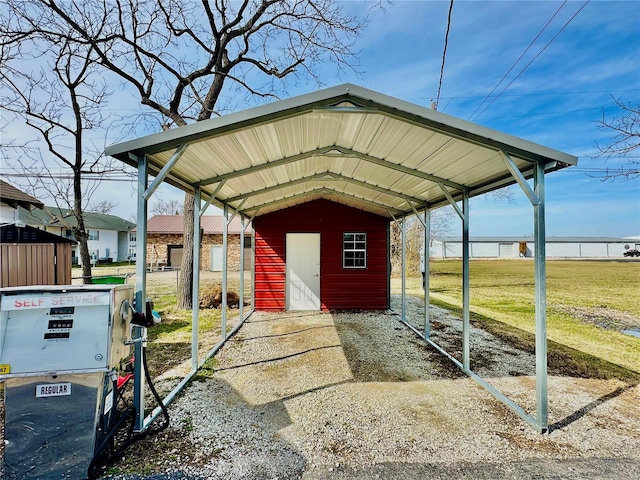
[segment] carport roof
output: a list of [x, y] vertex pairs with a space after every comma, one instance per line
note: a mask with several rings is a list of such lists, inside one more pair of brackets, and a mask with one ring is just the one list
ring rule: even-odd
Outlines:
[[423, 107], [350, 84], [345, 84], [110, 146], [104, 152], [134, 167], [146, 155], [150, 175], [156, 175], [167, 165], [166, 182], [192, 194], [200, 186], [202, 198], [220, 206], [226, 203], [231, 210], [250, 216], [263, 214], [320, 198], [325, 198], [380, 215], [390, 217], [446, 204], [448, 195], [457, 200], [465, 190], [471, 197], [515, 183], [509, 163], [530, 179], [536, 162], [542, 162], [547, 172], [577, 164], [578, 159], [574, 156]]

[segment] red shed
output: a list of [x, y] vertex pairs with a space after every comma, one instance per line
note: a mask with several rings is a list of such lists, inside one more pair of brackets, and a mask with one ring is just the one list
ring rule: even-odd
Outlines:
[[257, 217], [254, 221], [255, 237], [255, 309], [262, 310], [388, 309], [390, 299], [389, 278], [389, 221], [384, 217], [324, 199], [320, 199]]

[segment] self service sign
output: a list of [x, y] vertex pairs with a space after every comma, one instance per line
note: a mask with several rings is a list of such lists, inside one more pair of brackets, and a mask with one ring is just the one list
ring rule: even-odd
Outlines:
[[[35, 375], [43, 372], [88, 371], [108, 368], [107, 361], [111, 340], [109, 335], [111, 302], [111, 295], [109, 291], [89, 290], [79, 288], [62, 290], [42, 287], [43, 290], [3, 291], [0, 297], [0, 375]], [[38, 392], [43, 396], [67, 394], [64, 386]]]

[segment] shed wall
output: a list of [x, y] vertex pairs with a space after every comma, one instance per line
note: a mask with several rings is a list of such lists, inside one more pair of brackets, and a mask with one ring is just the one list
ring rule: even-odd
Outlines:
[[[286, 309], [286, 233], [320, 233], [321, 250], [320, 287], [321, 308], [325, 310], [338, 309], [388, 309], [390, 288], [388, 270], [389, 221], [383, 217], [326, 200], [318, 200], [260, 216], [254, 220], [255, 240], [255, 309], [279, 311]], [[367, 234], [367, 269], [345, 269], [342, 265], [342, 241], [344, 232], [363, 232]]]
[[72, 244], [0, 244], [0, 262], [2, 266], [0, 274], [0, 287], [43, 285], [71, 285], [71, 256]]

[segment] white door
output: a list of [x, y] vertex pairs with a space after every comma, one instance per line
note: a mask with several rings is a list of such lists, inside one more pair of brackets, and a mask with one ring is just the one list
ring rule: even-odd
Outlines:
[[223, 255], [223, 245], [212, 245], [210, 251], [210, 271], [214, 271], [218, 272], [222, 271]]
[[286, 273], [287, 295], [287, 310], [320, 310], [320, 233], [296, 233], [286, 235]]

